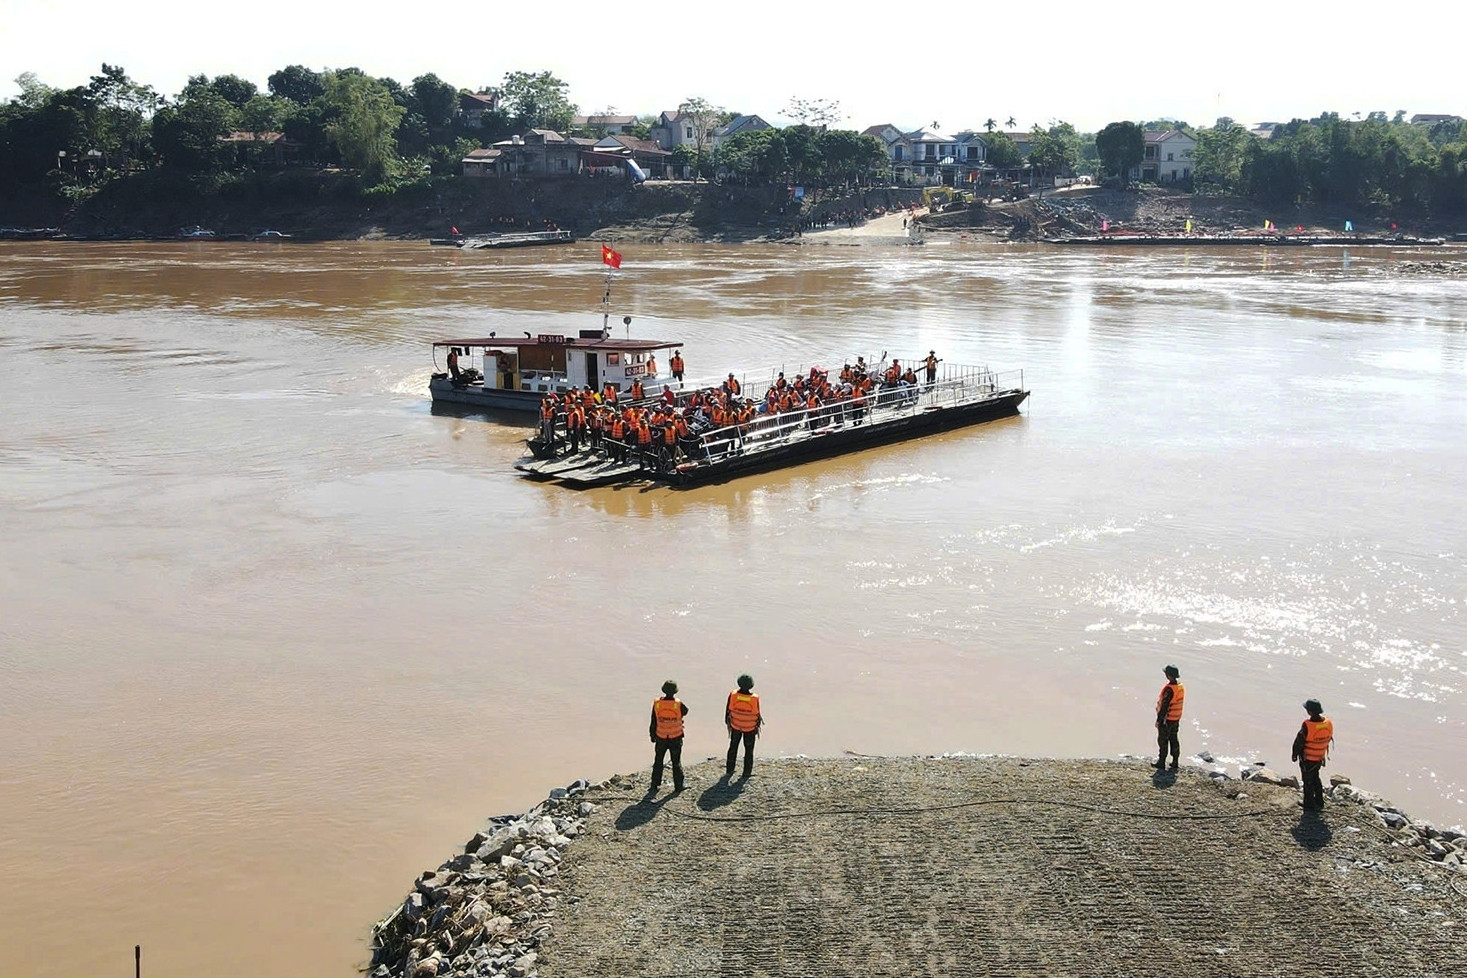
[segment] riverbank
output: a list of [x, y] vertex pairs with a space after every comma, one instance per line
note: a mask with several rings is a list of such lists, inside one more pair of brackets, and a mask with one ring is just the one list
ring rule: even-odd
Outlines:
[[[14, 234], [99, 240], [171, 238], [185, 228], [206, 227], [220, 239], [241, 239], [268, 228], [300, 241], [440, 238], [457, 232], [470, 236], [558, 227], [581, 238], [644, 243], [742, 242], [785, 239], [803, 243], [902, 244], [907, 234], [832, 234], [838, 230], [859, 231], [865, 224], [835, 220], [826, 231], [791, 238], [792, 229], [825, 215], [896, 214], [924, 205], [920, 187], [874, 187], [846, 192], [814, 190], [797, 202], [785, 186], [756, 187], [654, 180], [638, 185], [611, 178], [528, 177], [512, 179], [475, 179], [456, 176], [426, 177], [388, 192], [363, 188], [351, 174], [327, 170], [290, 170], [181, 182], [160, 171], [115, 180], [77, 199], [63, 199], [42, 188], [21, 189], [0, 199], [0, 225]], [[1075, 186], [1008, 203], [983, 203], [920, 217], [922, 231], [1008, 241], [1036, 241], [1051, 236], [1113, 232], [1152, 234], [1181, 233], [1189, 221], [1198, 235], [1259, 231], [1267, 220], [1280, 229], [1339, 234], [1348, 218], [1358, 233], [1449, 236], [1462, 230], [1462, 221], [1397, 221], [1385, 214], [1344, 213], [1340, 208], [1271, 206], [1244, 198], [1197, 195], [1167, 187], [1141, 186], [1123, 190]]]
[[686, 792], [648, 796], [645, 771], [562, 788], [524, 817], [491, 819], [458, 856], [419, 878], [407, 900], [375, 929], [374, 978], [468, 975], [608, 976], [677, 974], [866, 975], [959, 974], [1012, 975], [1446, 975], [1467, 968], [1467, 837], [1419, 822], [1337, 775], [1323, 813], [1302, 813], [1291, 780], [1254, 765], [1237, 775], [1207, 761], [1174, 774], [1153, 771], [1138, 760], [1028, 760], [1006, 757], [856, 758], [761, 760], [752, 779], [728, 782], [714, 761], [689, 768]]

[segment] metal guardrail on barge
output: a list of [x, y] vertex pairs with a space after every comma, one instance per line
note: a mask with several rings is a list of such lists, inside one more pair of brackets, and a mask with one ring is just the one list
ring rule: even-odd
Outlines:
[[954, 366], [944, 369], [942, 378], [931, 384], [885, 386], [871, 392], [864, 407], [848, 399], [810, 408], [757, 416], [749, 422], [701, 430], [671, 446], [630, 447], [624, 462], [590, 450], [544, 458], [522, 460], [515, 466], [529, 476], [581, 487], [650, 480], [688, 486], [796, 464], [1014, 415], [1028, 395], [1021, 370], [994, 372], [985, 367]]

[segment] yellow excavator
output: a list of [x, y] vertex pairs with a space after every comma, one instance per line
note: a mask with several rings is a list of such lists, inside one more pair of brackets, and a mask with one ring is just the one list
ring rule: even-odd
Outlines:
[[945, 186], [935, 186], [922, 189], [923, 201], [931, 213], [939, 213], [945, 210], [953, 210], [968, 206], [973, 201], [973, 195], [968, 192]]

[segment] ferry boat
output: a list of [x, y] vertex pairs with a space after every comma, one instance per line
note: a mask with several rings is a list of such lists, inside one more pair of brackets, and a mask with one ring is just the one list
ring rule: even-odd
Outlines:
[[[695, 418], [691, 435], [669, 450], [660, 447], [660, 435], [645, 455], [632, 446], [620, 460], [603, 449], [569, 452], [562, 421], [527, 441], [531, 454], [514, 466], [528, 477], [580, 488], [643, 481], [663, 482], [676, 487], [687, 487], [802, 463], [1016, 415], [1030, 393], [1024, 386], [1023, 370], [995, 372], [986, 367], [947, 365], [934, 383], [890, 384], [877, 388], [862, 407], [847, 399], [809, 409], [758, 415], [750, 422], [717, 428]], [[678, 392], [677, 404], [684, 405], [689, 392]]]

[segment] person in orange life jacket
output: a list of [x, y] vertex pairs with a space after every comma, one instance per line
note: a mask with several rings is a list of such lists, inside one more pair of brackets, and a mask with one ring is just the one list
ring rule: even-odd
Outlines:
[[665, 756], [670, 754], [675, 793], [684, 789], [684, 777], [681, 760], [684, 732], [683, 720], [689, 708], [675, 697], [679, 687], [673, 680], [666, 680], [660, 689], [664, 695], [653, 702], [649, 732], [650, 738], [655, 747], [649, 794], [654, 793], [659, 789], [663, 776]]
[[581, 440], [586, 426], [585, 410], [577, 403], [572, 402], [566, 413], [566, 424], [570, 453], [576, 453], [580, 451]]
[[937, 371], [937, 367], [941, 360], [935, 356], [935, 350], [930, 350], [928, 357], [924, 360], [926, 371], [926, 384], [930, 386], [936, 382]]
[[751, 676], [745, 674], [738, 677], [737, 683], [738, 689], [729, 694], [726, 705], [725, 722], [730, 734], [730, 744], [726, 760], [726, 777], [732, 777], [739, 746], [741, 741], [744, 749], [743, 778], [751, 777], [755, 740], [763, 722], [758, 696], [752, 693], [754, 682]]
[[1168, 665], [1163, 669], [1168, 681], [1159, 694], [1156, 710], [1156, 726], [1158, 733], [1159, 760], [1152, 766], [1159, 770], [1166, 767], [1168, 750], [1171, 756], [1170, 770], [1176, 771], [1178, 767], [1180, 754], [1178, 732], [1183, 709], [1185, 690], [1179, 681], [1179, 669], [1173, 665]]
[[593, 452], [599, 452], [602, 443], [602, 439], [606, 424], [605, 409], [598, 407], [594, 407], [588, 412], [587, 423], [589, 438], [589, 449]]
[[647, 376], [652, 379], [656, 379], [658, 375], [655, 354], [649, 354], [647, 364]]
[[1332, 721], [1323, 715], [1322, 705], [1315, 699], [1309, 699], [1303, 705], [1308, 714], [1293, 742], [1292, 759], [1300, 763], [1303, 789], [1303, 809], [1317, 811], [1324, 809], [1324, 797], [1320, 771], [1325, 764], [1334, 737]]
[[670, 368], [672, 377], [682, 386], [684, 377], [684, 361], [680, 354], [680, 350], [675, 350], [670, 362]]
[[447, 362], [447, 368], [454, 383], [458, 383], [461, 379], [461, 371], [459, 365], [459, 356], [457, 347], [450, 347]]

